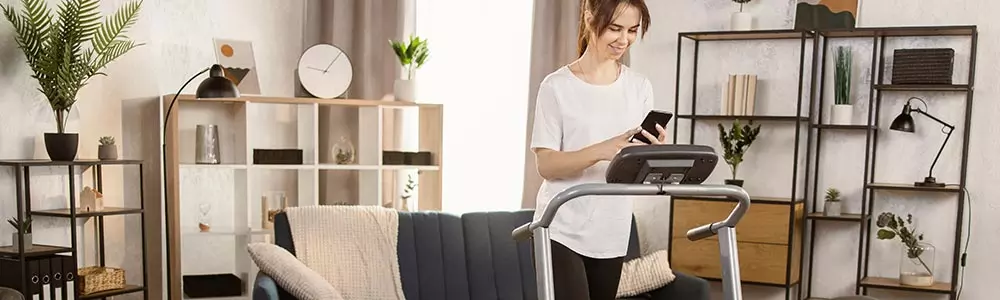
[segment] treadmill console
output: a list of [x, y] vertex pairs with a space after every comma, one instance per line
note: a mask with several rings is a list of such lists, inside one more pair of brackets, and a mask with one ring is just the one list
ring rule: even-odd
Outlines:
[[607, 183], [635, 184], [702, 184], [714, 170], [719, 158], [712, 147], [701, 145], [691, 145], [667, 144], [665, 145], [652, 145], [634, 146], [625, 148], [611, 161], [606, 176]]

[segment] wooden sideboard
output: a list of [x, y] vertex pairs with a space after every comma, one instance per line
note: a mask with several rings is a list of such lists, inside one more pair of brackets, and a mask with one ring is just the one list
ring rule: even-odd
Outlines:
[[[800, 279], [801, 250], [804, 215], [804, 202], [772, 198], [758, 198], [754, 197], [749, 210], [736, 228], [741, 275], [741, 280], [745, 283], [784, 286], [796, 285]], [[734, 209], [736, 202], [725, 199], [707, 197], [689, 198], [673, 198], [672, 219], [672, 228], [670, 249], [671, 265], [673, 270], [708, 279], [721, 279], [719, 242], [717, 236], [694, 242], [687, 239], [686, 232], [690, 229], [705, 224], [722, 220]]]

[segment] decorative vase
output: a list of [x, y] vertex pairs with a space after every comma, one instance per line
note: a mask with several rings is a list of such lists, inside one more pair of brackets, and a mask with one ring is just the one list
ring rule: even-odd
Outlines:
[[736, 31], [748, 31], [752, 29], [752, 22], [753, 18], [751, 14], [747, 12], [734, 12], [731, 16], [731, 30]]
[[287, 208], [287, 203], [285, 193], [280, 191], [265, 193], [262, 200], [262, 228], [267, 229], [272, 229], [275, 216], [286, 208]]
[[847, 104], [833, 104], [831, 111], [831, 118], [830, 120], [831, 124], [840, 125], [853, 125], [853, 105]]
[[416, 97], [415, 98], [416, 90], [416, 84], [415, 79], [396, 79], [393, 87], [395, 100], [399, 101], [414, 102]]
[[743, 180], [739, 179], [726, 179], [725, 182], [726, 185], [732, 185], [742, 187], [744, 182]]
[[842, 212], [842, 202], [840, 201], [826, 201], [824, 205], [824, 215], [827, 216], [840, 216]]
[[[26, 251], [31, 250], [33, 245], [32, 235], [31, 233], [27, 233], [23, 235], [24, 243], [24, 250]], [[19, 233], [17, 232], [12, 233], [13, 249], [16, 251], [18, 251], [20, 247], [19, 240]]]
[[346, 137], [342, 136], [339, 139], [337, 143], [335, 143], [331, 152], [335, 163], [343, 165], [346, 164], [351, 164], [355, 163], [356, 159], [356, 154], [354, 146], [352, 142]]
[[117, 153], [117, 149], [116, 145], [99, 145], [98, 158], [101, 160], [116, 160], [118, 156]]
[[47, 153], [49, 157], [52, 161], [71, 161], [75, 160], [77, 155], [79, 142], [79, 133], [44, 133], [44, 140]]
[[201, 164], [221, 164], [219, 139], [219, 133], [217, 125], [207, 124], [201, 124], [196, 126], [196, 163]]
[[900, 282], [902, 285], [924, 287], [934, 285], [934, 262], [936, 249], [933, 245], [923, 242], [918, 242], [916, 246], [911, 248], [904, 245], [901, 248], [901, 256], [899, 268]]

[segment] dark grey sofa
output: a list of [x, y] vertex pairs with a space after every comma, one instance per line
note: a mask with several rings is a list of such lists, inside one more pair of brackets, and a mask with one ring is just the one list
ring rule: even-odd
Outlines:
[[[398, 255], [403, 290], [407, 300], [514, 299], [537, 299], [535, 279], [530, 242], [515, 242], [511, 236], [512, 229], [531, 221], [533, 212], [528, 210], [505, 212], [483, 212], [467, 213], [460, 216], [441, 212], [399, 212]], [[629, 299], [686, 300], [709, 300], [709, 286], [707, 281], [677, 272], [675, 281], [657, 290]], [[278, 300], [295, 299], [266, 274], [260, 272], [257, 276], [252, 293], [254, 300]], [[276, 216], [274, 230], [276, 244], [295, 254], [287, 216], [283, 213]], [[634, 222], [627, 259], [633, 259], [639, 256], [639, 243]]]

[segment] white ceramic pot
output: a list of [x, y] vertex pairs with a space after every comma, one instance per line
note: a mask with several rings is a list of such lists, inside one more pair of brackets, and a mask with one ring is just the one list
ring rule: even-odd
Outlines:
[[736, 12], [731, 15], [731, 30], [736, 31], [747, 31], [752, 29], [752, 22], [753, 18], [751, 14], [747, 12]]
[[832, 105], [830, 123], [837, 125], [853, 125], [853, 105], [836, 105]]
[[416, 97], [415, 98], [416, 90], [416, 83], [414, 79], [410, 79], [406, 80], [402, 79], [397, 79], [394, 83], [394, 94], [395, 100], [400, 101], [414, 102]]
[[826, 201], [825, 204], [824, 211], [824, 215], [827, 216], [840, 216], [842, 212], [842, 201]]

